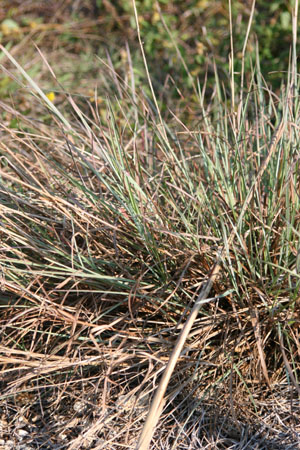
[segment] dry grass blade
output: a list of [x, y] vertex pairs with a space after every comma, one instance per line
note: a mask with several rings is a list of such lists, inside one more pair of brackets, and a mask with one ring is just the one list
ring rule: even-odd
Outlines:
[[186, 322], [179, 336], [166, 368], [160, 382], [150, 407], [148, 415], [140, 436], [137, 446], [137, 450], [147, 450], [149, 446], [152, 437], [162, 409], [164, 396], [170, 379], [186, 340], [199, 311], [201, 305], [207, 301], [207, 297], [220, 270], [226, 247], [230, 248], [236, 234], [236, 228], [238, 228], [251, 201], [254, 192], [263, 174], [267, 167], [271, 157], [272, 156], [283, 133], [285, 124], [283, 118], [272, 139], [268, 155], [262, 164], [255, 180], [249, 192], [238, 219], [236, 227], [233, 228], [228, 238], [227, 245], [222, 248], [218, 256], [208, 281], [204, 285]]
[[254, 331], [254, 333], [258, 350], [259, 355], [263, 374], [268, 385], [271, 390], [271, 385], [269, 377], [265, 360], [265, 357], [262, 344], [258, 314], [256, 307], [253, 312], [253, 310], [250, 311], [252, 315], [251, 319]]

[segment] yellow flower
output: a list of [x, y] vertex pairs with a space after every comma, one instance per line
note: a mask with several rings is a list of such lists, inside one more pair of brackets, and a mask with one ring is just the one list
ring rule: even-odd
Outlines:
[[52, 102], [54, 102], [54, 101], [56, 97], [54, 92], [52, 90], [50, 93], [49, 91], [46, 95], [48, 99]]

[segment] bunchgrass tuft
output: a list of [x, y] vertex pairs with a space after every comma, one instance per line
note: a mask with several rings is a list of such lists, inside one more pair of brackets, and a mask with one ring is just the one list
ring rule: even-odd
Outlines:
[[[154, 432], [153, 448], [169, 449], [208, 448], [297, 448], [299, 441], [299, 294], [300, 278], [299, 235], [299, 127], [298, 80], [293, 63], [279, 92], [273, 92], [261, 73], [258, 59], [254, 62], [251, 75], [241, 87], [229, 73], [230, 89], [220, 83], [216, 68], [214, 92], [209, 92], [194, 80], [193, 96], [198, 105], [200, 121], [192, 126], [176, 110], [163, 112], [161, 102], [150, 97], [155, 88], [136, 84], [129, 47], [127, 51], [128, 71], [126, 79], [115, 72], [111, 61], [95, 60], [103, 72], [103, 85], [87, 99], [66, 91], [51, 67], [53, 90], [61, 98], [58, 103], [14, 56], [1, 46], [1, 61], [7, 75], [20, 85], [19, 102], [2, 101], [0, 190], [1, 276], [1, 405], [9, 431], [25, 416], [28, 441], [43, 448], [50, 441], [53, 448], [135, 448], [161, 376], [202, 286], [208, 280], [222, 248], [221, 268], [208, 296], [214, 300], [203, 303], [169, 381], [158, 426]], [[44, 54], [36, 52], [41, 63], [47, 59]]]

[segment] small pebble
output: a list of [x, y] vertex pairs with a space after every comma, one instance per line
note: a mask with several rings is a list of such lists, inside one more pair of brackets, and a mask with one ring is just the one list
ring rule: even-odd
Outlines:
[[78, 412], [79, 413], [83, 412], [86, 407], [86, 405], [83, 401], [79, 400], [80, 401], [76, 401], [73, 406], [74, 411]]
[[23, 429], [19, 429], [17, 432], [17, 434], [18, 434], [20, 438], [22, 438], [28, 435], [29, 434], [28, 431], [27, 431]]

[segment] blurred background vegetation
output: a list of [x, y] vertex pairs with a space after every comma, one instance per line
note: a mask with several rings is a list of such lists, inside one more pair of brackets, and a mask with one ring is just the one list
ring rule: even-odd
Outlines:
[[[202, 0], [175, 0], [171, 2], [167, 0], [136, 0], [143, 42], [154, 86], [160, 90], [169, 75], [169, 85], [178, 86], [172, 92], [173, 96], [180, 95], [178, 89], [184, 95], [191, 86], [191, 78], [187, 73], [180, 60], [179, 51], [192, 77], [198, 77], [202, 85], [207, 74], [209, 83], [214, 84], [214, 61], [225, 79], [228, 71], [230, 48], [229, 4], [227, 0], [216, 1]], [[29, 34], [34, 41], [43, 33], [47, 35], [48, 45], [57, 45], [56, 37], [59, 32], [61, 45], [73, 44], [73, 52], [77, 45], [78, 52], [86, 50], [86, 40], [91, 44], [90, 51], [102, 57], [106, 48], [112, 56], [114, 67], [122, 72], [126, 63], [125, 42], [129, 43], [135, 69], [143, 78], [144, 72], [137, 37], [132, 1], [125, 0], [41, 1], [3, 0], [0, 9], [0, 39], [3, 44], [14, 43]], [[292, 39], [292, 14], [293, 2], [278, 1], [256, 1], [250, 36], [245, 51], [245, 69], [250, 71], [251, 64], [255, 61], [256, 45], [260, 56], [261, 70], [268, 83], [272, 83], [272, 88], [276, 89], [287, 70], [289, 59], [289, 50]], [[234, 49], [234, 68], [237, 73], [241, 70], [242, 52], [253, 2], [249, 0], [238, 1], [233, 0], [231, 6]], [[74, 22], [90, 28], [83, 33], [74, 26]], [[64, 31], [61, 25], [66, 25]]]

